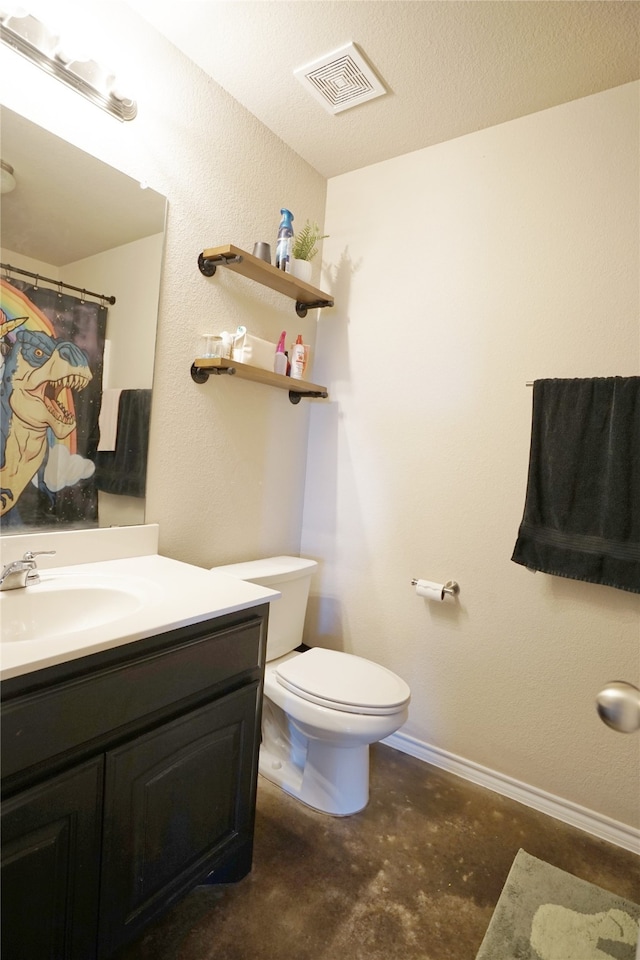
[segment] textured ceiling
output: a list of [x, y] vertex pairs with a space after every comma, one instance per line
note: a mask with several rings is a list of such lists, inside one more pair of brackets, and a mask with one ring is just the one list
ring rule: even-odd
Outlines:
[[[635, 80], [640, 77], [640, 3], [633, 0], [567, 0], [412, 0], [188, 0], [128, 0], [135, 9], [243, 105], [323, 175], [330, 177]], [[350, 42], [356, 42], [390, 92], [385, 96], [332, 116], [305, 90], [292, 71]]]
[[[2, 196], [2, 246], [7, 250], [23, 254], [56, 266], [62, 266], [160, 232], [164, 229], [165, 199], [151, 189], [144, 189], [134, 180], [2, 106], [0, 110], [0, 125], [2, 132], [2, 157], [14, 167], [17, 186], [14, 191]], [[46, 176], [43, 177], [43, 157], [46, 158]]]

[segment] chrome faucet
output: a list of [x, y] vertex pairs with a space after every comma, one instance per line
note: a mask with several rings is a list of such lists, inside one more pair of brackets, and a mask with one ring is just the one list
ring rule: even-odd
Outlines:
[[40, 579], [35, 558], [42, 555], [49, 556], [55, 555], [56, 550], [49, 551], [27, 551], [21, 560], [12, 561], [4, 567], [0, 576], [0, 591], [22, 588], [39, 583]]

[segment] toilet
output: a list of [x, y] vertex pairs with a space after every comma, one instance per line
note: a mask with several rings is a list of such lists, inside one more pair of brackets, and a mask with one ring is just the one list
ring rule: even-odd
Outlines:
[[282, 595], [270, 605], [266, 652], [262, 730], [259, 764], [259, 773], [310, 807], [333, 816], [347, 816], [362, 810], [367, 804], [369, 796], [369, 745], [390, 735], [407, 721], [410, 689], [402, 679], [382, 666], [354, 655], [318, 647], [299, 652], [311, 579], [317, 567], [316, 561], [296, 557], [281, 556], [217, 567], [216, 571], [277, 590]]

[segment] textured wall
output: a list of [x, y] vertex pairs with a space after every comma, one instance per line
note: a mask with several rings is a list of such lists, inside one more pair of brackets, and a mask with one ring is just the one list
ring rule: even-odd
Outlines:
[[[326, 181], [124, 4], [97, 2], [75, 11], [78, 33], [85, 36], [89, 53], [111, 66], [138, 103], [138, 116], [131, 123], [120, 123], [2, 46], [0, 52], [3, 75], [13, 78], [3, 91], [4, 104], [167, 196], [169, 205], [156, 357], [146, 520], [160, 523], [160, 552], [204, 566], [278, 552], [298, 552], [309, 413], [308, 404], [291, 405], [285, 392], [223, 376], [197, 387], [188, 374], [202, 332], [233, 330], [242, 322], [256, 335], [275, 341], [283, 328], [293, 340], [299, 331], [308, 343], [315, 344], [316, 311], [299, 321], [291, 301], [221, 269], [213, 279], [205, 279], [197, 270], [197, 257], [203, 248], [231, 242], [250, 251], [255, 240], [275, 241], [282, 205], [292, 209], [298, 221], [308, 218], [323, 223]], [[47, 5], [48, 19], [61, 18], [64, 6], [53, 2]]]
[[[509, 561], [524, 506], [530, 432], [531, 390], [524, 383], [535, 378], [640, 374], [638, 206], [638, 84], [635, 83], [329, 180], [324, 258], [336, 298], [338, 317], [319, 320], [320, 381], [328, 383], [331, 402], [312, 411], [302, 549], [322, 562], [313, 597], [308, 639], [371, 657], [405, 677], [413, 689], [408, 735], [628, 824], [640, 824], [638, 736], [615, 735], [597, 719], [593, 698], [606, 681], [619, 677], [638, 684], [640, 672], [640, 597], [614, 589], [532, 573]], [[461, 582], [460, 604], [430, 604], [416, 597], [408, 582], [413, 577]]]

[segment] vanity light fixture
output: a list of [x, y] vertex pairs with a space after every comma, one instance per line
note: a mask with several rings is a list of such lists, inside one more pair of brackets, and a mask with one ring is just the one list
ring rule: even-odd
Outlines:
[[137, 113], [137, 105], [135, 101], [126, 97], [118, 88], [115, 77], [101, 65], [94, 61], [74, 59], [66, 51], [62, 40], [44, 24], [26, 12], [10, 12], [0, 6], [0, 38], [5, 44], [109, 113], [122, 121], [134, 119]]
[[14, 176], [14, 168], [3, 160], [0, 160], [1, 175], [0, 182], [0, 191], [2, 195], [10, 192], [14, 190], [16, 186], [16, 180]]

